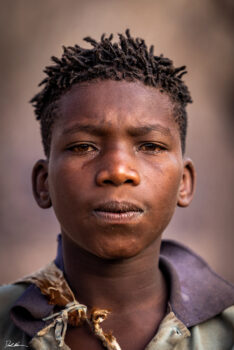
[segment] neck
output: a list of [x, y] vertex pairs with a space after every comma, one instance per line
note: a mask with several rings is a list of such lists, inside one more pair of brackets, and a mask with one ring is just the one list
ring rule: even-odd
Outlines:
[[108, 260], [97, 257], [90, 253], [85, 251], [78, 246], [63, 233], [63, 254], [65, 274], [67, 280], [78, 301], [86, 305], [90, 308], [96, 307], [99, 308], [105, 308], [124, 313], [133, 310], [137, 307], [139, 309], [144, 309], [144, 307], [151, 307], [160, 311], [165, 309], [167, 293], [164, 279], [158, 265], [161, 237], [139, 254], [132, 258], [116, 260]]

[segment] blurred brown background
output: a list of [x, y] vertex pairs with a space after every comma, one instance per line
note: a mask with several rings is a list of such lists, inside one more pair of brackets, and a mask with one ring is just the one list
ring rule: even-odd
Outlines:
[[61, 45], [83, 44], [81, 39], [88, 34], [98, 39], [104, 31], [108, 34], [122, 32], [129, 27], [133, 35], [145, 38], [147, 43], [155, 45], [155, 54], [163, 53], [173, 59], [176, 66], [186, 64], [189, 72], [184, 78], [190, 88], [194, 102], [188, 109], [189, 117], [189, 129], [187, 145], [187, 154], [195, 161], [198, 176], [196, 197], [189, 209], [179, 209], [164, 236], [183, 242], [205, 258], [214, 270], [230, 281], [234, 282], [233, 187], [234, 164], [233, 159], [233, 103], [232, 94], [234, 82], [233, 59], [233, 2], [226, 0], [198, 0], [192, 2], [188, 0], [147, 0], [141, 1], [127, 0], [52, 0], [46, 1], [10, 0], [0, 2], [1, 47], [1, 89], [0, 94], [1, 104], [0, 148], [1, 166], [1, 200], [0, 204], [1, 226], [0, 259], [1, 272], [0, 283], [5, 283], [39, 268], [54, 257], [56, 248], [56, 234], [60, 231], [52, 210], [43, 210], [38, 208], [32, 197], [30, 179], [32, 166], [37, 159], [43, 157], [38, 125], [35, 120], [32, 108], [27, 101], [38, 91], [37, 85], [43, 77], [42, 70], [48, 64], [50, 55], [61, 55]]

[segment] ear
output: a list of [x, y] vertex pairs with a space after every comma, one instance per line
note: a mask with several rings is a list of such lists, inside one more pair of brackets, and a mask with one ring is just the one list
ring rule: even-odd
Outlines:
[[48, 180], [48, 161], [46, 160], [39, 160], [34, 166], [32, 173], [32, 185], [34, 197], [37, 203], [41, 208], [45, 209], [51, 207], [52, 203], [51, 202], [49, 191]]
[[195, 169], [193, 163], [190, 159], [185, 159], [184, 162], [183, 174], [182, 177], [178, 194], [178, 198], [177, 205], [181, 207], [187, 207], [190, 203], [192, 201], [195, 189], [196, 176]]

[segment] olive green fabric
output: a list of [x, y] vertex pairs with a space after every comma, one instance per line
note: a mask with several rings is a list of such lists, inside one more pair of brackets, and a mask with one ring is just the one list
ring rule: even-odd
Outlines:
[[28, 345], [28, 342], [30, 339], [25, 333], [15, 326], [10, 317], [10, 310], [12, 306], [15, 302], [23, 293], [28, 286], [29, 285], [23, 284], [14, 285], [10, 284], [6, 285], [0, 287], [0, 349], [12, 348], [13, 347], [8, 345], [13, 344], [19, 343], [23, 345]]
[[[234, 306], [231, 306], [215, 317], [207, 321], [193, 327], [189, 329], [177, 318], [173, 312], [166, 315], [161, 324], [157, 333], [145, 350], [229, 350], [234, 350]], [[27, 349], [44, 350], [59, 349], [56, 342], [52, 328], [51, 332], [44, 337], [34, 337], [31, 342], [28, 336], [14, 325], [10, 318], [10, 310], [15, 301], [17, 300], [27, 287], [26, 285], [16, 284], [18, 285], [8, 285], [0, 287], [0, 349], [10, 349], [10, 344], [19, 344], [21, 349], [27, 346]], [[69, 346], [64, 346], [63, 349], [69, 350]]]
[[189, 334], [184, 331], [186, 327], [177, 319], [173, 313], [169, 314], [162, 322], [158, 332], [145, 350], [218, 350], [234, 350], [234, 306], [231, 306], [217, 316], [207, 321], [193, 327], [191, 327]]

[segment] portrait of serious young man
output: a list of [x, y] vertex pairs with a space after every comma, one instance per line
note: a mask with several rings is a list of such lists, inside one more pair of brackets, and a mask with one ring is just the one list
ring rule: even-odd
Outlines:
[[189, 90], [183, 79], [186, 70], [185, 66], [175, 67], [171, 59], [155, 54], [153, 46], [148, 47], [143, 39], [133, 37], [128, 29], [116, 42], [112, 36], [103, 35], [98, 42], [89, 36], [83, 39], [92, 46], [85, 48], [78, 46], [64, 47], [62, 58], [52, 57], [53, 64], [45, 68], [45, 78], [40, 84], [40, 92], [31, 99], [40, 126], [45, 158], [37, 161], [32, 171], [33, 193], [37, 203], [43, 210], [52, 206], [60, 226], [57, 255], [54, 261], [32, 274], [0, 288], [0, 339], [1, 349], [10, 340], [14, 346], [25, 346], [37, 350], [57, 349], [162, 350], [193, 350], [229, 350], [234, 344], [234, 288], [210, 269], [205, 261], [185, 246], [170, 240], [162, 240], [163, 233], [171, 219], [177, 206], [188, 207], [194, 194], [196, 176], [192, 160], [185, 155], [187, 123], [186, 105], [192, 102]]

